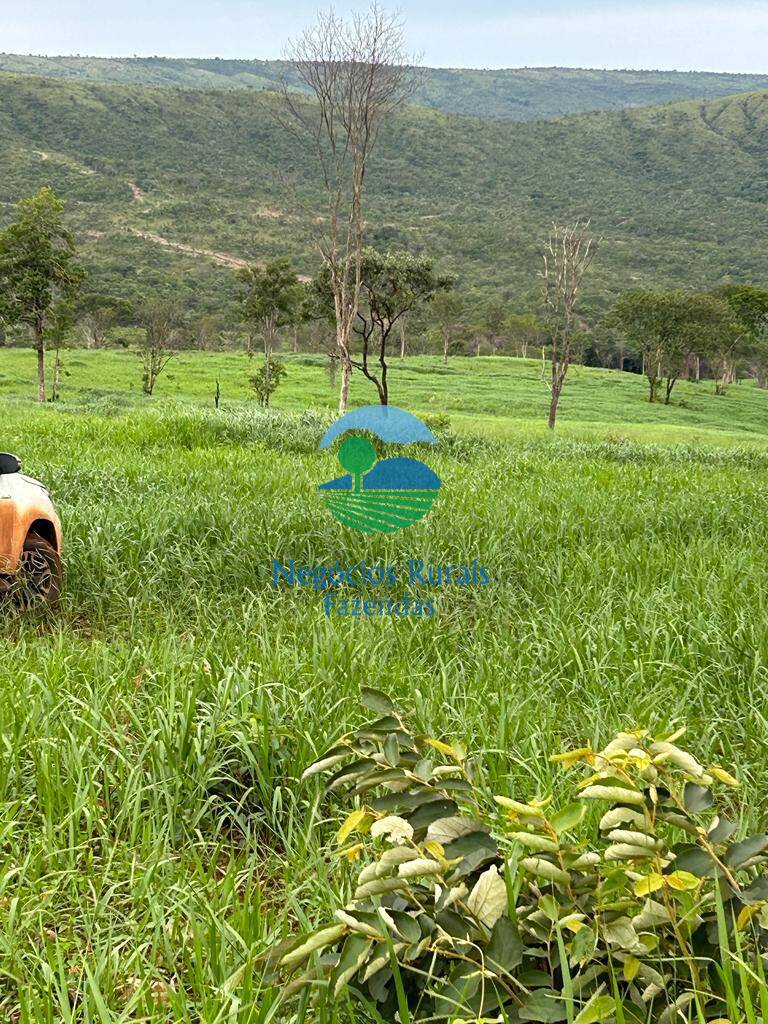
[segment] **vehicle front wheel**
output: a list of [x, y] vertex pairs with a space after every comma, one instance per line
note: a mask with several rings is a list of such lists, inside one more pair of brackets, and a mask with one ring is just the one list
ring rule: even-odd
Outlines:
[[11, 598], [19, 608], [25, 610], [46, 605], [53, 606], [59, 601], [62, 585], [62, 564], [59, 554], [49, 542], [35, 534], [30, 534], [26, 539], [15, 580], [11, 588]]

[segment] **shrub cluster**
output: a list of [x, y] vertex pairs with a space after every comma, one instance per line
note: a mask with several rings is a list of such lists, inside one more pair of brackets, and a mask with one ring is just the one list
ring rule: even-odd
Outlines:
[[268, 964], [289, 994], [323, 980], [333, 1000], [353, 992], [386, 1020], [492, 1020], [558, 1022], [737, 1021], [765, 1019], [768, 1004], [763, 953], [768, 937], [768, 879], [760, 870], [767, 858], [768, 834], [735, 840], [736, 825], [715, 809], [715, 793], [736, 787], [738, 781], [721, 766], [706, 767], [677, 743], [682, 733], [655, 739], [645, 731], [621, 732], [600, 752], [586, 747], [553, 756], [565, 769], [582, 770], [569, 801], [555, 807], [550, 798], [526, 802], [487, 792], [460, 746], [412, 733], [387, 695], [365, 688], [361, 699], [378, 717], [342, 739], [304, 774], [330, 773], [327, 793], [344, 792], [356, 805], [337, 832], [338, 854], [360, 867], [350, 899], [319, 931], [291, 938], [269, 953]]

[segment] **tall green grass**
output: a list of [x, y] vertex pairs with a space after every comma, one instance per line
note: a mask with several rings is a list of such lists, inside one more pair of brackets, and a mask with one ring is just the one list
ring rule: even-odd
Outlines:
[[[346, 873], [324, 848], [341, 812], [298, 776], [328, 740], [358, 722], [357, 687], [364, 682], [391, 691], [432, 735], [449, 734], [479, 753], [497, 790], [533, 797], [558, 784], [545, 755], [573, 738], [599, 744], [623, 725], [639, 723], [660, 731], [687, 722], [703, 758], [737, 764], [744, 781], [745, 827], [759, 828], [768, 721], [766, 714], [768, 457], [757, 447], [713, 448], [531, 438], [507, 442], [445, 436], [426, 457], [443, 481], [440, 498], [427, 519], [399, 535], [368, 537], [346, 529], [325, 513], [314, 488], [329, 476], [330, 454], [316, 450], [325, 415], [273, 416], [181, 406], [108, 415], [4, 403], [1, 446], [24, 456], [27, 470], [49, 483], [62, 514], [66, 540], [66, 592], [58, 614], [23, 620], [4, 614], [0, 648], [0, 1016], [26, 1022], [184, 1021], [265, 1022], [303, 1015], [260, 984], [257, 954], [290, 929], [320, 918], [346, 890]], [[405, 564], [412, 556], [434, 565], [478, 560], [492, 571], [488, 587], [436, 591], [438, 615], [422, 620], [325, 618], [320, 593], [271, 584], [271, 562]], [[304, 1009], [306, 1020], [366, 1020], [364, 1012], [320, 1006]]]

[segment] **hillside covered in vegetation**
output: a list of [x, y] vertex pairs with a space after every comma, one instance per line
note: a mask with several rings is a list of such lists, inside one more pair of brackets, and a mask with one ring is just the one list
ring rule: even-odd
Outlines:
[[[768, 255], [762, 242], [768, 229], [768, 93], [626, 111], [605, 112], [526, 124], [463, 117], [420, 108], [404, 109], [385, 133], [370, 172], [370, 242], [429, 254], [466, 287], [532, 308], [538, 303], [540, 246], [552, 220], [587, 216], [603, 242], [585, 296], [587, 306], [605, 308], [619, 290], [640, 285], [711, 287], [728, 280], [767, 281]], [[278, 96], [254, 90], [172, 90], [78, 83], [0, 74], [0, 217], [9, 220], [15, 200], [49, 183], [67, 202], [91, 276], [91, 289], [139, 301], [148, 291], [170, 292], [197, 311], [222, 310], [231, 301], [233, 270], [239, 262], [290, 255], [308, 275], [317, 268], [312, 229], [321, 210], [311, 158], [277, 122]]]
[[[707, 100], [730, 94], [768, 89], [768, 75], [694, 72], [526, 67], [507, 69], [420, 68], [413, 100], [416, 104], [454, 113], [527, 121], [606, 109], [616, 109], [693, 99]], [[284, 79], [299, 85], [290, 68], [283, 61], [156, 57], [104, 58], [81, 56], [44, 56], [0, 54], [0, 70], [88, 82], [192, 88], [242, 88], [273, 89]]]

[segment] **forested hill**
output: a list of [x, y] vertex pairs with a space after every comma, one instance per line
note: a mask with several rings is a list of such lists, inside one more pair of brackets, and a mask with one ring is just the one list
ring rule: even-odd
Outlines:
[[[616, 109], [693, 99], [703, 100], [768, 88], [768, 75], [741, 75], [724, 73], [533, 68], [489, 70], [437, 69], [419, 69], [419, 85], [414, 96], [414, 103], [449, 112], [526, 121], [607, 109]], [[0, 70], [89, 82], [193, 88], [276, 88], [284, 71], [292, 77], [281, 61], [209, 59], [133, 58], [105, 58], [0, 54]]]
[[[441, 269], [458, 274], [464, 287], [506, 298], [520, 308], [538, 304], [540, 245], [552, 221], [587, 215], [603, 240], [585, 297], [588, 305], [605, 305], [622, 288], [640, 285], [709, 287], [725, 280], [768, 282], [768, 92], [717, 100], [594, 114], [523, 124], [475, 119], [418, 108], [404, 110], [382, 138], [370, 175], [370, 241], [382, 246], [404, 246], [433, 255]], [[142, 300], [149, 291], [173, 291], [193, 309], [223, 309], [231, 299], [233, 270], [238, 260], [290, 255], [307, 274], [317, 266], [312, 239], [320, 209], [311, 159], [275, 121], [275, 94], [250, 90], [169, 90], [76, 83], [0, 73], [0, 219], [9, 219], [17, 199], [49, 183], [65, 198], [91, 273], [90, 288]]]

